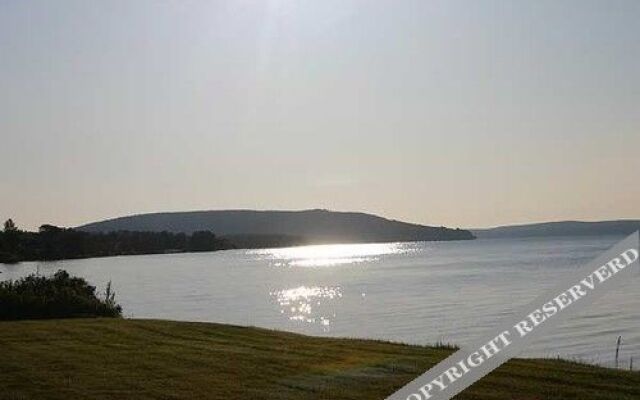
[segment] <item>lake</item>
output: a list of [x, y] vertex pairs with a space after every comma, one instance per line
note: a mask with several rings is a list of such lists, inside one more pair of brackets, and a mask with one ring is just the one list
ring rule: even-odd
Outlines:
[[[623, 237], [584, 237], [508, 239], [483, 239], [472, 241], [330, 245], [258, 250], [237, 250], [203, 253], [116, 257], [0, 266], [0, 279], [14, 279], [30, 273], [50, 274], [61, 268], [84, 277], [101, 290], [111, 280], [126, 317], [205, 321], [264, 327], [313, 335], [383, 339], [416, 344], [451, 343], [463, 345], [483, 335], [488, 330], [496, 327], [518, 307], [529, 303], [573, 269], [594, 258]], [[565, 323], [550, 335], [532, 345], [523, 356], [532, 357], [562, 357], [604, 365], [612, 365], [617, 337], [622, 335], [621, 359], [627, 366], [631, 356], [640, 364], [640, 280], [638, 274], [615, 293], [608, 294], [587, 312]]]

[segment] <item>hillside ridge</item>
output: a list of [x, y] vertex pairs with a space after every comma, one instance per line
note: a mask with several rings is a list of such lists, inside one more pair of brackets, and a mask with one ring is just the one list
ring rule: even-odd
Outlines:
[[315, 209], [297, 211], [279, 210], [256, 210], [240, 209], [238, 210], [220, 210], [152, 213], [120, 217], [82, 225], [76, 229], [90, 232], [131, 231], [162, 231], [190, 233], [200, 230], [209, 230], [221, 236], [234, 235], [288, 235], [302, 237], [313, 242], [371, 242], [394, 241], [472, 240], [474, 236], [467, 230], [428, 226], [399, 221], [361, 212], [343, 212]]

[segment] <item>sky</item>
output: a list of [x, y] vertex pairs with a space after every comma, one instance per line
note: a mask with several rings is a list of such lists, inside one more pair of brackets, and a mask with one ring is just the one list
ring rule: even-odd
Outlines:
[[468, 228], [544, 221], [640, 218], [640, 1], [626, 1], [423, 1], [276, 0], [254, 1], [61, 1], [0, 0], [0, 219], [13, 218], [21, 228], [33, 229], [46, 222], [68, 227], [106, 218], [147, 212], [219, 209], [325, 209], [369, 212], [410, 222]]

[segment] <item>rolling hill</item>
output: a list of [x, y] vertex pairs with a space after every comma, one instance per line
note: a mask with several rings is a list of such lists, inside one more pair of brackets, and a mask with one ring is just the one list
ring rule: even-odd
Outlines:
[[143, 214], [118, 218], [87, 224], [76, 228], [87, 232], [134, 231], [162, 231], [191, 233], [200, 230], [209, 230], [221, 236], [254, 235], [285, 235], [304, 239], [307, 243], [414, 241], [470, 240], [475, 238], [468, 230], [433, 227], [391, 220], [370, 214], [350, 212], [337, 212], [317, 209], [316, 210], [290, 211], [223, 210]]

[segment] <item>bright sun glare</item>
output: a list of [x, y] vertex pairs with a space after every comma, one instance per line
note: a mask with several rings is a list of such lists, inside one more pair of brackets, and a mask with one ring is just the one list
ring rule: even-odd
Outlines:
[[353, 264], [374, 261], [378, 260], [381, 256], [404, 253], [410, 251], [410, 247], [405, 243], [374, 243], [372, 244], [347, 244], [315, 245], [284, 248], [256, 250], [251, 253], [272, 259], [275, 266], [304, 267], [337, 266], [335, 265]]

